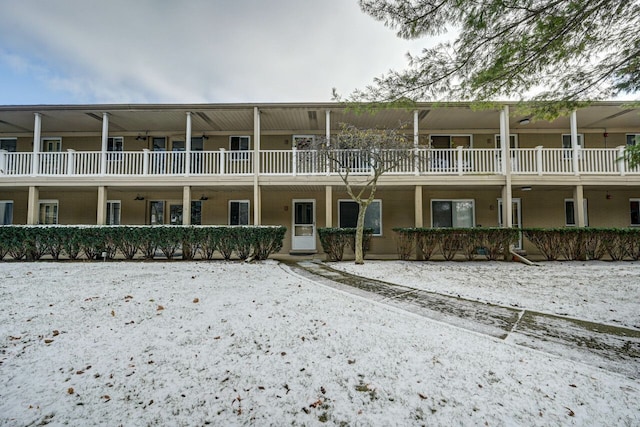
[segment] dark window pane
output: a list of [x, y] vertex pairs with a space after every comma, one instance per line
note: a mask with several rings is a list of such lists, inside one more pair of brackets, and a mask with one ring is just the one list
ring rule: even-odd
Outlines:
[[357, 203], [352, 201], [340, 201], [339, 204], [339, 226], [342, 228], [355, 228], [357, 225], [357, 219], [359, 211], [359, 207]]
[[640, 201], [632, 201], [630, 202], [631, 224], [634, 225], [640, 225]]
[[575, 220], [574, 203], [573, 201], [565, 201], [565, 211], [566, 225], [574, 225], [576, 224]]
[[433, 225], [434, 228], [445, 227], [453, 227], [452, 212], [452, 202], [448, 201], [432, 201], [432, 205]]

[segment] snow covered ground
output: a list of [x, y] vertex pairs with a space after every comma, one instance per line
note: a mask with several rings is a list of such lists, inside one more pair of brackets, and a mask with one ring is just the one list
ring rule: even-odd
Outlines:
[[526, 308], [530, 310], [566, 316], [590, 321], [640, 329], [640, 262], [540, 262], [536, 267], [514, 262], [438, 262], [366, 261], [365, 265], [356, 265], [352, 262], [328, 263], [332, 268], [358, 275], [429, 291], [512, 307]]
[[[77, 425], [318, 425], [326, 422], [331, 425], [640, 425], [640, 382], [618, 375], [429, 320], [320, 285], [294, 275], [273, 261], [254, 264], [220, 262], [0, 263], [0, 425], [62, 424]], [[470, 264], [429, 263], [367, 262], [365, 270], [406, 285], [409, 279], [425, 284], [425, 270], [443, 269], [429, 277], [452, 294], [454, 285], [478, 299], [499, 298], [506, 304], [534, 304], [536, 290], [553, 287], [543, 299], [552, 299], [571, 315], [625, 323], [631, 315], [637, 319], [638, 289], [622, 282], [612, 295], [581, 291], [602, 288], [602, 277], [589, 278], [597, 270], [571, 263], [522, 271], [516, 276], [523, 286], [504, 280], [505, 291], [496, 297], [476, 285], [499, 280], [485, 268], [507, 268], [500, 263]], [[628, 275], [619, 277], [637, 284], [638, 271], [634, 264], [621, 264]], [[624, 293], [632, 302], [607, 316], [608, 306], [616, 308]], [[456, 284], [453, 267], [476, 286]], [[521, 288], [531, 288], [521, 301], [512, 293]], [[574, 282], [570, 291], [561, 291], [562, 283]], [[566, 303], [565, 296], [587, 303]]]

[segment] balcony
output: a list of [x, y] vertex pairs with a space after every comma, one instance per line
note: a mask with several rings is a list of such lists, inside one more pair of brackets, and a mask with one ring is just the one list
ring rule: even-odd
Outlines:
[[[63, 176], [80, 177], [110, 176], [117, 177], [199, 176], [253, 176], [255, 156], [254, 151], [200, 151], [188, 153], [180, 152], [154, 152], [147, 150], [136, 152], [91, 152], [69, 150], [65, 152], [46, 153], [6, 152], [0, 150], [0, 179], [7, 177], [59, 177]], [[631, 169], [622, 158], [623, 148], [580, 149], [574, 162], [574, 152], [570, 149], [537, 147], [510, 149], [511, 175], [536, 175], [540, 176], [557, 175], [640, 175], [640, 168]], [[434, 149], [422, 148], [414, 149], [414, 156], [403, 159], [388, 175], [503, 175], [502, 152], [498, 149], [480, 149], [459, 147], [454, 149]], [[264, 150], [259, 152], [260, 175], [271, 176], [336, 175], [339, 171], [315, 150]], [[340, 150], [339, 154], [349, 159], [351, 175], [366, 175], [371, 173], [368, 156], [348, 150]], [[399, 150], [387, 150], [383, 154], [391, 159], [399, 154]]]

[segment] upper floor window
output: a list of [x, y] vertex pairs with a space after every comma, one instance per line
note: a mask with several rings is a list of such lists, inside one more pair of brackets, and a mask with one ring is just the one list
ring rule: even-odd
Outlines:
[[[230, 157], [234, 160], [248, 160], [248, 152], [250, 149], [250, 136], [230, 136], [230, 150], [234, 152]], [[238, 154], [238, 151], [243, 152]]]
[[[564, 159], [570, 159], [573, 157], [573, 153], [571, 139], [571, 134], [562, 134], [562, 148], [564, 149], [563, 156]], [[579, 149], [583, 147], [583, 134], [577, 134], [577, 145]], [[578, 158], [581, 158], [581, 152], [578, 153]]]
[[312, 150], [314, 146], [315, 136], [313, 135], [293, 135], [292, 140], [292, 145], [299, 150]]
[[630, 199], [630, 224], [633, 226], [640, 226], [640, 199]]
[[[575, 207], [573, 199], [565, 199], [565, 224], [568, 226], [577, 226], [577, 220], [575, 214]], [[587, 199], [583, 199], [583, 211], [585, 226], [589, 226], [588, 218]]]
[[1, 138], [0, 141], [0, 150], [4, 150], [8, 152], [16, 152], [17, 150], [17, 138]]
[[110, 152], [119, 152], [123, 151], [123, 137], [109, 137], [107, 140], [107, 151]]
[[445, 149], [454, 148], [460, 146], [467, 148], [471, 148], [473, 145], [473, 136], [468, 134], [461, 134], [457, 135], [429, 135], [431, 148], [438, 149]]
[[626, 134], [626, 144], [627, 146], [631, 146], [640, 145], [640, 134]]
[[42, 147], [42, 152], [62, 152], [62, 138], [58, 137], [46, 137], [41, 139]]
[[459, 199], [455, 200], [432, 200], [432, 228], [470, 228], [475, 226], [475, 204], [473, 199]]
[[[359, 206], [357, 202], [347, 199], [338, 201], [339, 227], [344, 228], [355, 228], [357, 225], [357, 220], [359, 212]], [[377, 199], [372, 201], [365, 212], [364, 227], [367, 228], [372, 228], [374, 236], [382, 236], [382, 213], [381, 200]]]

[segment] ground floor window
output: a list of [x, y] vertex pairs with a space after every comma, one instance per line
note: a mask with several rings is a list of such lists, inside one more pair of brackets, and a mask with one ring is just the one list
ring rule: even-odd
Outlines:
[[191, 204], [191, 225], [201, 225], [202, 223], [202, 201], [192, 201]]
[[151, 225], [159, 225], [164, 224], [164, 201], [150, 201], [150, 214], [149, 221]]
[[[359, 206], [357, 202], [344, 199], [346, 200], [338, 200], [338, 219], [339, 227], [344, 228], [355, 228], [357, 225], [357, 220], [359, 212]], [[382, 211], [381, 200], [377, 199], [371, 202], [366, 211], [365, 216], [365, 228], [369, 228], [373, 229], [373, 236], [382, 236]]]
[[[568, 226], [576, 226], [577, 224], [575, 215], [574, 200], [572, 199], [565, 199], [565, 224]], [[587, 201], [585, 198], [583, 201], [583, 211], [585, 226], [589, 226], [588, 217]]]
[[470, 228], [475, 226], [475, 204], [473, 199], [459, 199], [457, 200], [432, 200], [431, 204], [432, 216], [432, 228]]
[[121, 201], [110, 200], [112, 201], [107, 201], [107, 212], [106, 225], [121, 225]]
[[13, 223], [13, 201], [8, 201], [0, 201], [0, 225], [9, 225]]
[[229, 225], [249, 225], [249, 218], [250, 206], [248, 200], [230, 200], [229, 203]]
[[631, 225], [636, 226], [640, 226], [640, 199], [630, 199], [630, 215]]
[[39, 224], [58, 224], [58, 200], [41, 200], [39, 203]]

